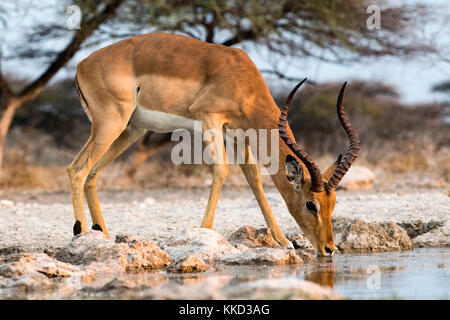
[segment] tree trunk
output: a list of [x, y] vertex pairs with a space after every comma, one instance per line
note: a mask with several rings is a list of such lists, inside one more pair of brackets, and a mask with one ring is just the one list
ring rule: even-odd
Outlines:
[[21, 104], [16, 100], [11, 100], [4, 104], [6, 105], [0, 107], [0, 171], [2, 167], [4, 155], [4, 146], [6, 141], [6, 137], [16, 110]]

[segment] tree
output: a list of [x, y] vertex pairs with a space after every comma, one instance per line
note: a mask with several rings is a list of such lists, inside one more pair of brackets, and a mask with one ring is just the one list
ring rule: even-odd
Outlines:
[[[14, 90], [7, 81], [0, 66], [0, 169], [2, 164], [3, 151], [5, 140], [15, 112], [20, 107], [26, 102], [33, 100], [42, 90], [46, 85], [55, 75], [74, 55], [81, 47], [82, 43], [103, 23], [115, 15], [117, 9], [124, 0], [111, 0], [94, 7], [91, 1], [87, 1], [79, 2], [83, 11], [81, 23], [81, 28], [75, 31], [69, 43], [60, 51], [56, 55], [52, 55], [51, 62], [42, 74], [26, 86], [19, 90]], [[31, 50], [27, 53], [26, 49], [17, 53], [19, 56], [28, 54], [34, 57], [37, 53]], [[42, 34], [45, 30], [41, 26], [36, 33]]]
[[437, 92], [447, 93], [450, 94], [450, 80], [448, 80], [437, 84], [432, 87], [432, 91]]
[[[81, 28], [71, 32], [61, 23], [42, 23], [34, 27], [26, 42], [16, 46], [12, 56], [3, 56], [3, 59], [43, 59], [49, 62], [47, 69], [30, 83], [19, 90], [14, 90], [5, 79], [0, 66], [0, 159], [2, 158], [4, 143], [15, 111], [26, 102], [32, 100], [56, 74], [83, 47], [98, 45], [109, 41], [113, 38], [122, 38], [148, 31], [160, 31], [175, 32], [201, 39], [208, 42], [231, 46], [248, 43], [267, 48], [276, 55], [309, 56], [324, 60], [338, 62], [346, 62], [366, 57], [418, 55], [428, 52], [433, 52], [433, 48], [417, 40], [416, 32], [418, 27], [425, 24], [428, 12], [425, 7], [418, 5], [384, 6], [381, 12], [383, 27], [379, 30], [369, 30], [366, 25], [368, 15], [366, 10], [372, 1], [366, 0], [205, 0], [105, 0], [101, 1], [85, 0], [78, 0], [74, 3], [81, 8]], [[52, 46], [35, 45], [41, 40], [51, 38], [71, 39], [61, 51], [55, 51]], [[283, 73], [275, 68], [264, 71], [283, 77]], [[63, 1], [58, 3], [59, 10], [72, 3]], [[5, 10], [0, 6], [0, 15]]]
[[[149, 23], [161, 30], [176, 31], [207, 41], [230, 46], [249, 41], [267, 47], [276, 53], [309, 56], [341, 62], [366, 56], [400, 55], [422, 53], [430, 49], [429, 45], [417, 44], [411, 40], [416, 40], [415, 32], [417, 28], [412, 28], [411, 21], [415, 23], [425, 22], [429, 10], [422, 5], [408, 6], [403, 4], [397, 7], [385, 6], [381, 13], [383, 23], [380, 30], [371, 30], [365, 25], [368, 17], [367, 8], [374, 2], [365, 0], [327, 0], [323, 1], [303, 0], [265, 0], [235, 1], [220, 0], [212, 1], [194, 1], [173, 0], [169, 1], [151, 1], [138, 3], [144, 10], [147, 5], [151, 13], [142, 17], [139, 23]], [[331, 53], [326, 56], [319, 56], [315, 51], [318, 47]]]

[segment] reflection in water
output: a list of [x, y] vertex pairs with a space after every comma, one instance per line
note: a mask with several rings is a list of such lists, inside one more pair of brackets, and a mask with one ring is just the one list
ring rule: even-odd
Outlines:
[[[305, 279], [333, 289], [344, 296], [353, 299], [380, 299], [384, 298], [429, 299], [450, 299], [450, 249], [444, 247], [438, 249], [417, 249], [407, 252], [390, 252], [361, 255], [351, 254], [344, 254], [326, 258], [319, 258], [298, 266], [223, 266], [220, 271], [213, 270], [197, 274], [174, 274], [161, 271], [154, 273], [148, 272], [117, 275], [100, 275], [96, 281], [86, 283], [77, 278], [55, 279], [39, 279], [43, 282], [35, 288], [26, 288], [24, 283], [17, 282], [13, 288], [0, 287], [0, 299], [10, 298], [23, 299], [106, 298], [120, 299], [129, 298], [154, 298], [155, 290], [168, 299], [174, 298], [173, 294], [178, 292], [177, 298], [191, 298], [196, 297], [208, 299], [215, 297], [219, 290], [232, 288], [238, 285], [252, 282], [262, 279], [272, 279], [282, 287], [286, 284], [286, 278]], [[204, 290], [209, 294], [205, 297], [201, 296]], [[380, 277], [372, 282], [374, 276]], [[373, 286], [374, 282], [380, 286]]]
[[334, 279], [335, 271], [333, 270], [322, 270], [320, 271], [316, 271], [307, 273], [305, 277], [305, 280], [311, 281], [323, 286], [327, 286], [333, 288], [334, 284]]
[[306, 266], [306, 271], [305, 280], [311, 281], [323, 286], [334, 288], [334, 280], [336, 269], [335, 263], [333, 257], [321, 257], [316, 260], [312, 261], [309, 265]]

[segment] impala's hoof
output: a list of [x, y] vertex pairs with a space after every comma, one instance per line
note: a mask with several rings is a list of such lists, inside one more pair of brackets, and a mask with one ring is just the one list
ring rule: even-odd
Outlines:
[[290, 249], [294, 249], [294, 246], [291, 241], [288, 240], [288, 243], [286, 248]]
[[80, 221], [76, 221], [73, 227], [73, 232], [75, 236], [81, 233], [81, 225]]
[[96, 224], [95, 223], [92, 227], [93, 230], [102, 231], [103, 231], [101, 227], [99, 226], [101, 225]]
[[284, 240], [278, 241], [278, 242], [281, 248], [282, 247], [288, 249], [294, 249], [294, 244], [293, 246], [292, 242], [287, 239], [282, 239]]

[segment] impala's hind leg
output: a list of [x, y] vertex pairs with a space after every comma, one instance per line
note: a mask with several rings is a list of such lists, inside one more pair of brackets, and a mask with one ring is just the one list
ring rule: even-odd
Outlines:
[[82, 233], [87, 232], [87, 226], [84, 212], [83, 189], [86, 179], [89, 173], [94, 166], [105, 153], [111, 145], [125, 129], [133, 109], [127, 106], [104, 106], [103, 121], [97, 121], [93, 117], [91, 135], [88, 141], [72, 163], [67, 168], [69, 176], [75, 220], [76, 220], [73, 230], [75, 235]]
[[90, 172], [85, 182], [84, 189], [86, 199], [90, 212], [93, 224], [92, 228], [95, 230], [99, 230], [105, 233], [109, 237], [105, 223], [101, 211], [97, 193], [97, 188], [96, 184], [99, 173], [105, 166], [116, 158], [138, 139], [144, 135], [147, 130], [139, 128], [129, 125], [112, 144], [108, 150], [95, 165]]

